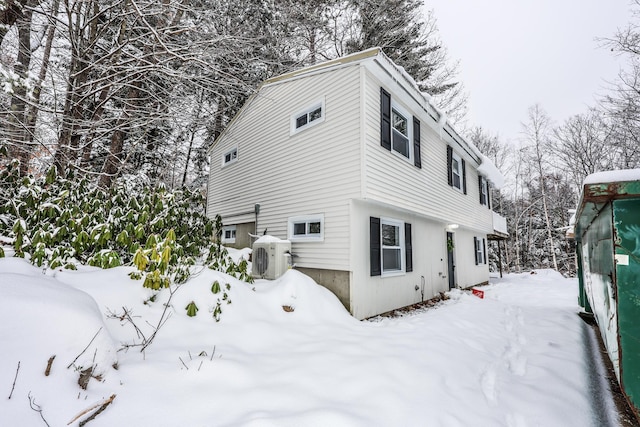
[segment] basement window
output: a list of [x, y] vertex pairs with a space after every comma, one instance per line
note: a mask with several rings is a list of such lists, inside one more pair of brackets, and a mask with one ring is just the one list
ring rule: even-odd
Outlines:
[[307, 216], [301, 216], [289, 218], [288, 223], [288, 239], [292, 241], [324, 241], [324, 215], [309, 215]]
[[231, 226], [224, 226], [222, 232], [222, 243], [235, 243], [236, 239], [236, 233], [237, 229], [235, 225]]

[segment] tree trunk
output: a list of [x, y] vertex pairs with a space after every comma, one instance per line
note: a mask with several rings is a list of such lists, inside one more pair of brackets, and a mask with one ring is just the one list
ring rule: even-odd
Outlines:
[[[55, 163], [60, 173], [80, 157], [79, 144], [81, 137], [81, 132], [84, 106], [81, 102], [81, 92], [88, 78], [92, 58], [91, 54], [92, 50], [86, 47], [94, 46], [95, 30], [95, 20], [93, 15], [97, 10], [94, 2], [90, 1], [76, 2], [73, 10], [66, 9], [67, 15], [70, 23], [69, 36], [72, 41], [70, 70], [64, 109], [62, 127], [58, 142], [58, 146], [55, 156]], [[85, 22], [91, 22], [89, 33], [85, 36]], [[75, 23], [71, 25], [73, 16], [76, 18]], [[86, 10], [81, 10], [84, 5]]]
[[536, 158], [539, 176], [540, 176], [539, 182], [540, 184], [541, 194], [543, 206], [543, 211], [545, 219], [547, 234], [549, 241], [549, 247], [551, 254], [554, 269], [558, 272], [558, 266], [555, 251], [554, 238], [553, 240], [552, 230], [547, 203], [546, 186], [546, 179], [545, 181], [542, 165], [542, 155], [540, 151], [540, 144], [536, 144]]
[[124, 144], [130, 125], [129, 121], [130, 117], [129, 106], [135, 106], [140, 96], [140, 82], [139, 79], [131, 89], [128, 95], [128, 101], [125, 105], [121, 114], [116, 124], [115, 129], [112, 135], [109, 149], [109, 153], [104, 163], [99, 181], [99, 185], [104, 188], [109, 188], [117, 176], [120, 172], [121, 168]]
[[[25, 84], [19, 84], [14, 89], [11, 99], [8, 128], [7, 136], [8, 136], [10, 151], [10, 156], [20, 160], [20, 175], [26, 175], [28, 171], [28, 153], [29, 149], [26, 145], [27, 138], [26, 119], [26, 105], [27, 92]], [[18, 52], [16, 62], [14, 66], [14, 72], [22, 79], [27, 79], [31, 59], [31, 31], [32, 11], [30, 7], [23, 6], [23, 11], [16, 21], [18, 33]]]
[[30, 0], [23, 0], [19, 1], [11, 0], [6, 0], [0, 12], [0, 44], [2, 44], [4, 38], [11, 27], [16, 23], [18, 19], [22, 17], [22, 11], [25, 10]]
[[39, 110], [42, 86], [48, 70], [52, 46], [56, 28], [57, 19], [54, 18], [57, 16], [59, 5], [59, 0], [54, 0], [51, 11], [50, 20], [46, 31], [47, 37], [41, 66], [37, 82], [33, 91], [33, 100], [28, 108], [26, 120], [27, 138], [21, 164], [27, 164], [29, 163], [34, 145], [37, 118]]

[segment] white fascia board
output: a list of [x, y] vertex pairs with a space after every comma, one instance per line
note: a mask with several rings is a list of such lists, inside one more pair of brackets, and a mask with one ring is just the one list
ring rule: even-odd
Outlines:
[[[410, 217], [412, 216], [421, 219], [442, 224], [443, 228], [448, 224], [457, 222], [443, 216], [430, 215], [420, 211], [416, 211], [395, 205], [387, 202], [372, 198], [365, 198], [363, 199], [357, 199], [352, 201], [363, 205], [367, 205], [397, 212], [401, 216]], [[486, 228], [471, 227], [471, 226], [459, 224], [459, 230], [466, 230], [486, 235], [493, 231], [492, 224], [488, 223]]]

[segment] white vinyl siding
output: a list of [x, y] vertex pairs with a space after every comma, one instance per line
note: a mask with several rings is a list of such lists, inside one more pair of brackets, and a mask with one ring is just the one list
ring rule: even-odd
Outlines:
[[[349, 200], [361, 196], [360, 118], [360, 73], [357, 65], [262, 87], [224, 133], [212, 149], [211, 156], [217, 158], [242, 141], [242, 161], [232, 168], [211, 168], [209, 178], [209, 191], [207, 213], [210, 217], [218, 213], [231, 222], [234, 216], [252, 210], [255, 203], [262, 205], [257, 225], [258, 234], [267, 233], [284, 239], [288, 238], [288, 218], [321, 211], [324, 216], [324, 242], [292, 242], [297, 265], [301, 267], [349, 270]], [[324, 124], [290, 135], [290, 116], [313, 105], [320, 99], [324, 99]]]
[[[487, 233], [492, 232], [492, 218], [490, 210], [481, 208], [478, 202], [479, 196], [478, 185], [467, 185], [467, 196], [460, 191], [452, 191], [447, 181], [447, 145], [455, 145], [454, 141], [449, 137], [444, 130], [436, 131], [439, 126], [431, 116], [393, 80], [380, 73], [373, 73], [367, 68], [365, 75], [365, 130], [365, 172], [363, 198], [379, 201], [411, 211], [418, 212], [429, 217]], [[385, 87], [391, 94], [393, 101], [421, 120], [421, 146], [422, 168], [416, 168], [400, 156], [389, 156], [389, 152], [380, 146], [380, 87]], [[465, 163], [467, 184], [478, 181], [478, 175], [472, 157], [467, 157]], [[453, 147], [459, 156], [469, 156], [457, 147]]]

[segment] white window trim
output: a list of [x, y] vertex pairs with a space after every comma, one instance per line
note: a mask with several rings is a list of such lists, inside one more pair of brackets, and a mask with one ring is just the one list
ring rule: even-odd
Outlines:
[[[288, 239], [293, 242], [300, 242], [304, 241], [311, 242], [320, 242], [324, 241], [324, 233], [325, 227], [323, 214], [315, 214], [311, 215], [297, 216], [288, 218]], [[320, 222], [320, 233], [316, 234], [307, 234], [303, 236], [298, 235], [294, 235], [294, 224], [305, 222], [308, 231], [308, 224], [314, 222]]]
[[483, 176], [481, 176], [481, 188], [482, 194], [484, 197], [484, 203], [481, 204], [488, 207], [488, 198], [489, 196], [488, 183], [487, 179]]
[[475, 248], [477, 264], [478, 266], [482, 265], [486, 265], [485, 260], [484, 248], [483, 241], [483, 237], [480, 237], [476, 236], [476, 241], [477, 247]]
[[[325, 99], [323, 98], [315, 102], [310, 106], [291, 115], [290, 120], [290, 134], [291, 136], [305, 130], [317, 125], [325, 121]], [[298, 118], [313, 111], [317, 109], [317, 108], [321, 108], [321, 116], [317, 119], [310, 122], [300, 127], [296, 127], [296, 122]]]
[[[222, 243], [235, 243], [236, 241], [236, 237], [237, 229], [236, 225], [231, 225], [229, 226], [223, 226], [222, 231]], [[229, 238], [225, 238], [226, 232], [227, 231], [233, 231], [233, 237]]]
[[[223, 167], [236, 163], [238, 160], [238, 147], [236, 146], [226, 151], [222, 156], [222, 167]], [[227, 155], [234, 153], [235, 151], [235, 157], [232, 156], [231, 160], [227, 161], [225, 161]]]
[[[392, 96], [391, 103], [391, 152], [395, 155], [404, 160], [412, 164], [413, 164], [414, 155], [413, 148], [413, 115], [408, 112], [405, 108], [396, 103]], [[409, 155], [410, 156], [406, 157], [402, 154], [394, 149], [394, 132], [396, 132], [393, 126], [393, 110], [396, 110], [400, 114], [407, 120], [408, 142], [408, 151]]]
[[[385, 277], [405, 275], [406, 273], [406, 251], [404, 231], [405, 231], [405, 226], [403, 221], [391, 218], [381, 217], [380, 220], [380, 248], [381, 258], [380, 262], [381, 272], [381, 276]], [[385, 271], [384, 266], [384, 252], [385, 246], [383, 242], [382, 230], [384, 224], [395, 226], [399, 227], [399, 238], [400, 244], [398, 247], [400, 250], [401, 270], [395, 270]], [[390, 248], [396, 248], [395, 246]]]
[[[452, 161], [451, 167], [452, 171], [452, 187], [458, 191], [464, 193], [464, 185], [463, 181], [464, 173], [462, 169], [463, 166], [461, 157], [454, 151], [452, 153], [452, 157], [451, 161]], [[455, 172], [457, 172], [459, 177], [459, 181], [460, 187], [457, 187], [453, 178], [456, 174]], [[459, 169], [456, 171], [453, 167], [453, 162], [455, 159], [458, 163]]]

